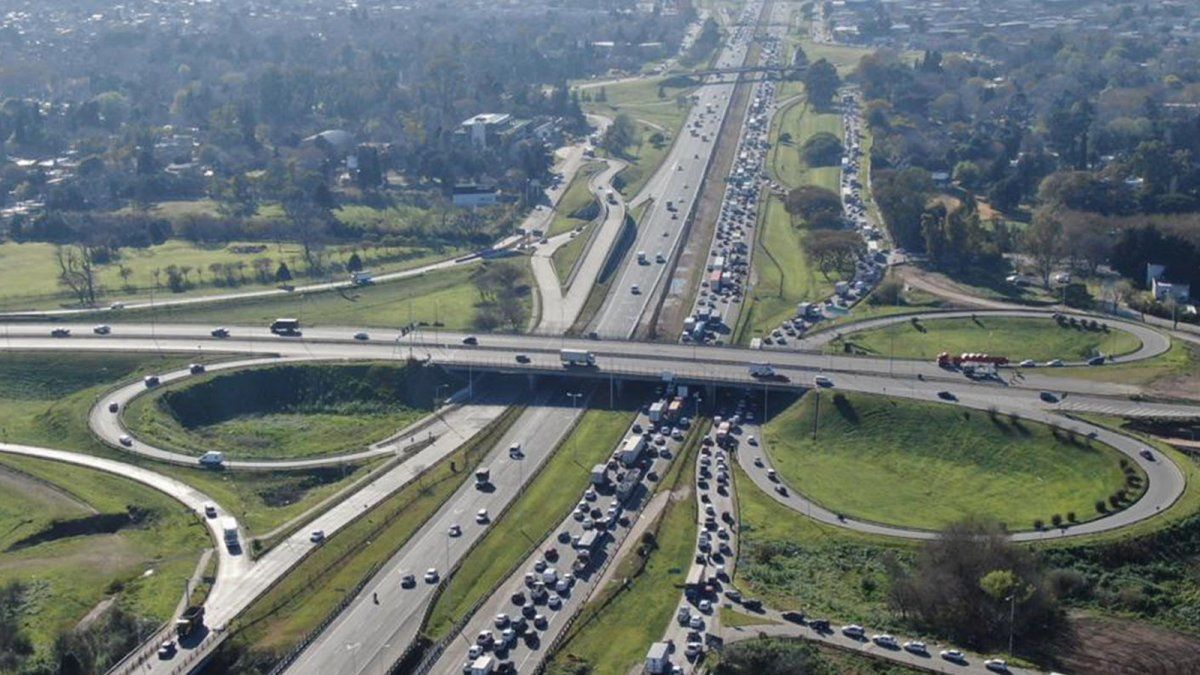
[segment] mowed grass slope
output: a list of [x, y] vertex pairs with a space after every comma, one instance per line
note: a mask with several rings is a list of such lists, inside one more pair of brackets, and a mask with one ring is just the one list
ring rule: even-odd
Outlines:
[[792, 488], [836, 512], [864, 520], [934, 530], [970, 515], [994, 518], [1015, 531], [1032, 529], [1036, 518], [1049, 523], [1055, 513], [1065, 518], [1073, 511], [1079, 523], [1099, 516], [1093, 506], [1126, 485], [1117, 451], [1082, 437], [1071, 441], [1064, 432], [1058, 439], [1046, 425], [950, 406], [839, 392], [821, 397], [816, 440], [811, 435], [818, 397], [809, 394], [773, 419], [765, 429], [768, 455], [781, 476]]
[[261, 534], [294, 518], [362, 475], [369, 463], [289, 472], [217, 472], [154, 462], [106, 446], [95, 439], [87, 425], [88, 412], [103, 393], [122, 383], [148, 374], [178, 369], [197, 359], [193, 356], [108, 353], [24, 353], [4, 352], [0, 354], [0, 428], [8, 442], [55, 448], [100, 456], [147, 467], [199, 488], [235, 515], [250, 531]]
[[[39, 651], [48, 649], [58, 633], [71, 629], [100, 602], [111, 596], [130, 612], [159, 622], [167, 619], [182, 596], [184, 580], [192, 575], [201, 551], [211, 545], [207, 531], [197, 518], [179, 503], [161, 493], [112, 474], [35, 458], [0, 455], [0, 525], [4, 549], [0, 552], [0, 586], [16, 580], [28, 585], [29, 593], [19, 618]], [[78, 521], [79, 531], [48, 537], [55, 522]], [[46, 537], [44, 541], [13, 547], [31, 534]], [[140, 511], [137, 523], [127, 518], [131, 507]]]
[[563, 520], [581, 497], [589, 482], [591, 467], [608, 459], [633, 420], [633, 413], [626, 411], [588, 410], [572, 432], [558, 447], [537, 476], [502, 518], [491, 527], [450, 580], [431, 612], [424, 632], [435, 641], [444, 637], [450, 627], [480, 599], [487, 596], [503, 579], [512, 567], [517, 564]]
[[[928, 319], [915, 324], [909, 321], [846, 335], [844, 341], [852, 344], [855, 350], [875, 355], [893, 355], [898, 358], [933, 359], [940, 353], [980, 352], [1007, 356], [1013, 362], [1026, 359], [1043, 360], [1058, 359], [1080, 361], [1097, 354], [1118, 355], [1132, 352], [1140, 347], [1140, 342], [1134, 335], [1114, 327], [1106, 331], [1059, 325], [1050, 319], [980, 315], [976, 318]], [[843, 342], [829, 344], [828, 350], [843, 352]]]
[[[788, 189], [808, 184], [820, 186], [835, 192], [839, 191], [840, 167], [811, 167], [804, 161], [801, 151], [805, 142], [815, 134], [825, 132], [842, 139], [843, 131], [840, 114], [833, 112], [820, 112], [813, 109], [805, 100], [801, 99], [791, 104], [775, 116], [771, 132], [773, 144], [768, 154], [767, 164], [776, 179]], [[778, 139], [785, 133], [791, 138], [786, 143]]]
[[171, 384], [138, 397], [126, 409], [122, 417], [134, 435], [150, 443], [185, 454], [200, 455], [208, 451], [222, 451], [232, 458], [280, 459], [325, 456], [364, 450], [414, 423], [431, 412], [433, 399], [439, 385], [456, 386], [462, 382], [431, 369], [380, 363], [344, 365], [318, 364], [294, 365], [215, 372]]
[[589, 189], [589, 182], [592, 177], [606, 166], [601, 162], [587, 162], [579, 168], [568, 187], [556, 204], [554, 217], [546, 235], [551, 237], [585, 225], [590, 222], [590, 218], [579, 218], [578, 214], [585, 212], [589, 206], [595, 203], [594, 197]]
[[793, 227], [781, 200], [773, 196], [767, 199], [756, 243], [756, 250], [753, 260], [755, 278], [747, 298], [746, 309], [741, 320], [743, 327], [738, 337], [743, 344], [778, 327], [783, 320], [793, 317], [798, 303], [818, 301], [833, 293], [834, 283], [841, 278], [834, 272], [828, 279], [812, 264], [804, 246], [807, 230]]

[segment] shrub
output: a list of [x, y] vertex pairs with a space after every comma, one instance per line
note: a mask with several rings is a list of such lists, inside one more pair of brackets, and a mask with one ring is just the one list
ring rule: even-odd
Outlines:
[[1102, 514], [1106, 513], [1108, 509], [1105, 500], [1097, 500], [1095, 503], [1095, 509], [1098, 513]]
[[1061, 527], [1063, 523], [1063, 517], [1059, 514], [1054, 514], [1051, 519], [1052, 524], [1056, 527]]
[[1033, 523], [1034, 529], [1040, 531], [1044, 528], [1044, 521], [1040, 518], [1036, 518]]

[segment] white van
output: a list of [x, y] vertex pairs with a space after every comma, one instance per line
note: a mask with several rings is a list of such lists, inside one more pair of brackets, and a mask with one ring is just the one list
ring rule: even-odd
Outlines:
[[205, 453], [198, 460], [201, 465], [206, 467], [217, 468], [222, 467], [224, 460], [224, 456], [222, 452], [216, 451], [210, 451]]

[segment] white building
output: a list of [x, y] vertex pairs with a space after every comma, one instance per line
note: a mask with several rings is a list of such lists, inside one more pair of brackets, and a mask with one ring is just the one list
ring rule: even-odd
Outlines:
[[511, 120], [511, 115], [500, 113], [482, 113], [474, 116], [462, 122], [461, 127], [468, 133], [471, 144], [480, 147], [486, 147], [489, 143], [489, 131], [494, 134], [496, 130], [507, 127]]
[[472, 184], [470, 185], [459, 185], [454, 188], [452, 199], [453, 205], [457, 207], [472, 208], [496, 205], [500, 194], [496, 189]]

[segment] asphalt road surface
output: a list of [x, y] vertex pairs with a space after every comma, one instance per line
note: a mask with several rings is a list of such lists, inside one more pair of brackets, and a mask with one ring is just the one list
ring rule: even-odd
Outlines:
[[[526, 484], [571, 429], [580, 411], [556, 388], [535, 399], [491, 451], [483, 465], [490, 468], [490, 483], [487, 489], [480, 489], [469, 479], [381, 569], [353, 602], [289, 668], [289, 672], [335, 674], [385, 673], [399, 659], [418, 634], [424, 614], [438, 584], [422, 580], [427, 569], [436, 569], [439, 580], [455, 566]], [[415, 587], [403, 588], [400, 580], [409, 572], [417, 578]], [[510, 456], [509, 447], [516, 442], [522, 445], [521, 456]], [[477, 523], [476, 514], [484, 508], [489, 515], [487, 523]], [[462, 534], [451, 537], [450, 528], [457, 525]]]

